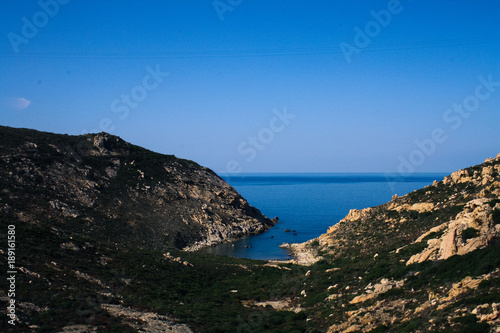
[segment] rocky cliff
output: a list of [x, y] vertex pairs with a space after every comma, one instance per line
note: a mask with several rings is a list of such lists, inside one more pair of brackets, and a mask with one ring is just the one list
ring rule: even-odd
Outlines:
[[212, 171], [193, 162], [172, 156], [155, 153], [128, 143], [118, 137], [103, 133], [78, 136], [58, 135], [31, 130], [0, 127], [0, 213], [10, 220], [39, 225], [48, 225], [56, 231], [86, 235], [100, 241], [156, 248], [174, 247], [180, 249], [193, 250], [265, 231], [274, 223], [246, 202], [236, 191]]

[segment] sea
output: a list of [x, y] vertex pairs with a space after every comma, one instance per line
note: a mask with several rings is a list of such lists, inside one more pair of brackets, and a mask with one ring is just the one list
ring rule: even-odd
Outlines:
[[203, 250], [207, 253], [237, 257], [264, 260], [274, 259], [285, 260], [290, 258], [287, 251], [278, 246], [284, 243], [297, 243], [304, 242], [325, 233], [329, 227], [337, 223], [348, 214], [350, 209], [361, 209], [379, 205], [391, 200], [394, 194], [401, 196], [441, 180], [448, 174], [444, 173], [417, 173], [409, 175], [391, 175], [384, 173], [277, 173], [268, 174], [261, 173], [257, 174], [219, 175], [232, 186], [253, 206], [257, 208], [265, 215], [270, 218], [279, 217], [279, 222], [275, 226], [262, 234], [241, 239], [231, 243], [217, 245]]

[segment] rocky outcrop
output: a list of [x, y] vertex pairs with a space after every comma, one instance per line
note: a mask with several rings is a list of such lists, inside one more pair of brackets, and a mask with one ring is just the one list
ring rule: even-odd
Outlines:
[[249, 307], [265, 307], [269, 306], [278, 311], [290, 311], [296, 313], [298, 313], [302, 311], [300, 305], [294, 304], [294, 300], [288, 298], [288, 299], [268, 301], [261, 301], [257, 302], [252, 300], [250, 301], [243, 301], [244, 306]]
[[316, 243], [312, 240], [307, 242], [298, 244], [296, 243], [284, 243], [280, 245], [280, 248], [286, 249], [293, 258], [293, 259], [288, 260], [288, 262], [304, 266], [308, 266], [317, 262], [323, 258], [319, 255], [315, 245]]
[[144, 247], [163, 248], [173, 247], [192, 251], [208, 246], [264, 232], [275, 223], [253, 207], [222, 179], [212, 171], [191, 161], [180, 159], [172, 155], [163, 155], [135, 146], [107, 133], [91, 134], [79, 136], [58, 135], [30, 130], [0, 127], [0, 182], [2, 189], [0, 193], [0, 212], [13, 221], [44, 225], [50, 224], [55, 230], [65, 230], [110, 243], [122, 243]]
[[346, 320], [340, 323], [330, 326], [327, 333], [335, 333], [340, 332], [344, 333], [363, 332], [369, 332], [382, 325], [386, 327], [392, 326], [406, 314], [405, 307], [412, 301], [408, 300], [386, 301], [381, 300], [370, 306], [366, 307], [362, 307], [356, 310], [346, 311]]
[[463, 255], [480, 248], [484, 248], [500, 235], [500, 224], [496, 224], [493, 218], [493, 211], [500, 211], [500, 203], [496, 203], [489, 198], [473, 199], [465, 205], [464, 210], [457, 215], [455, 219], [433, 228], [418, 238], [416, 242], [421, 242], [426, 238], [438, 233], [442, 233], [442, 237], [427, 240], [428, 247], [422, 252], [414, 255], [408, 260], [407, 265], [418, 263], [428, 260], [443, 260], [455, 255]]
[[123, 318], [125, 323], [136, 329], [140, 332], [151, 333], [163, 332], [182, 333], [192, 333], [192, 330], [184, 324], [176, 323], [173, 319], [166, 316], [155, 314], [157, 313], [139, 311], [119, 305], [107, 304], [102, 304], [101, 307], [113, 316]]
[[[450, 287], [443, 285], [439, 292], [427, 291], [425, 300], [420, 302], [414, 298], [384, 299], [383, 294], [394, 288], [404, 288], [405, 281], [392, 281], [385, 279], [374, 285], [365, 286], [365, 294], [356, 297], [349, 303], [360, 307], [345, 312], [345, 320], [331, 326], [327, 332], [369, 332], [379, 327], [385, 327], [388, 331], [399, 323], [409, 322], [413, 320], [423, 318], [425, 314], [453, 309], [456, 303], [468, 295], [474, 294], [482, 283], [499, 277], [499, 269], [493, 272], [473, 278], [469, 276], [454, 284]], [[460, 307], [453, 311], [453, 315], [448, 316], [445, 321], [454, 322], [459, 318], [471, 313], [477, 316], [478, 322], [487, 324], [493, 328], [498, 327], [500, 320], [500, 304], [494, 302], [473, 306], [470, 311], [466, 308]], [[421, 331], [435, 332], [440, 331], [440, 327], [443, 323], [436, 323], [434, 319], [420, 323]], [[373, 299], [372, 304], [362, 304]], [[490, 332], [496, 332], [495, 328]]]
[[394, 288], [401, 288], [404, 284], [404, 280], [398, 281], [392, 281], [384, 278], [378, 283], [374, 285], [370, 284], [365, 287], [365, 294], [358, 296], [354, 297], [350, 302], [351, 304], [355, 304], [364, 302], [371, 299], [375, 298], [384, 293]]

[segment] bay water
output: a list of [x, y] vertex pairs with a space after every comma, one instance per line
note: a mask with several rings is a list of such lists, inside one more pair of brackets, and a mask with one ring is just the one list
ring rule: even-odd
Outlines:
[[228, 244], [222, 244], [208, 248], [202, 251], [215, 254], [255, 259], [289, 259], [287, 251], [278, 247], [283, 243], [297, 243], [304, 242], [325, 233], [329, 227], [337, 223], [348, 214], [350, 209], [361, 209], [382, 204], [391, 200], [394, 194], [401, 196], [431, 184], [435, 180], [440, 181], [448, 174], [442, 173], [423, 173], [394, 177], [389, 177], [383, 173], [306, 173], [282, 174], [275, 173], [271, 174], [256, 174], [220, 175], [234, 188], [253, 206], [270, 218], [278, 217], [280, 222], [268, 231], [260, 235], [247, 237]]

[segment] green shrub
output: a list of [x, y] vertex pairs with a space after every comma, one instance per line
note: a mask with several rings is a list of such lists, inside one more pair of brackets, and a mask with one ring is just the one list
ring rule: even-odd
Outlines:
[[464, 243], [469, 239], [471, 239], [476, 237], [479, 235], [479, 231], [477, 229], [469, 227], [469, 228], [466, 229], [462, 231], [462, 239]]
[[489, 331], [489, 325], [486, 323], [479, 323], [475, 314], [469, 314], [462, 317], [457, 318], [453, 321], [459, 322], [458, 323], [462, 324], [462, 327], [459, 332], [468, 333], [488, 333]]
[[480, 282], [479, 287], [481, 289], [488, 289], [492, 287], [495, 287], [500, 288], [500, 277], [499, 277], [488, 280], [484, 280]]
[[392, 288], [383, 294], [384, 297], [388, 297], [393, 296], [400, 297], [404, 296], [405, 292], [404, 289], [400, 288]]
[[498, 199], [494, 199], [492, 200], [487, 204], [491, 205], [489, 206], [493, 208], [497, 203], [500, 203], [500, 200]]
[[500, 224], [500, 210], [496, 209], [495, 209], [492, 214], [492, 218], [495, 225], [496, 225]]
[[442, 231], [436, 232], [432, 232], [424, 238], [423, 237], [422, 242], [426, 242], [427, 240], [440, 238], [443, 235], [444, 231], [443, 229]]
[[378, 263], [376, 264], [368, 270], [368, 274], [365, 276], [365, 280], [368, 281], [373, 281], [386, 276], [386, 274], [389, 272], [390, 266], [388, 263], [381, 262], [383, 263]]
[[397, 332], [413, 332], [422, 327], [424, 322], [422, 319], [418, 318], [414, 318], [404, 322], [398, 327]]

